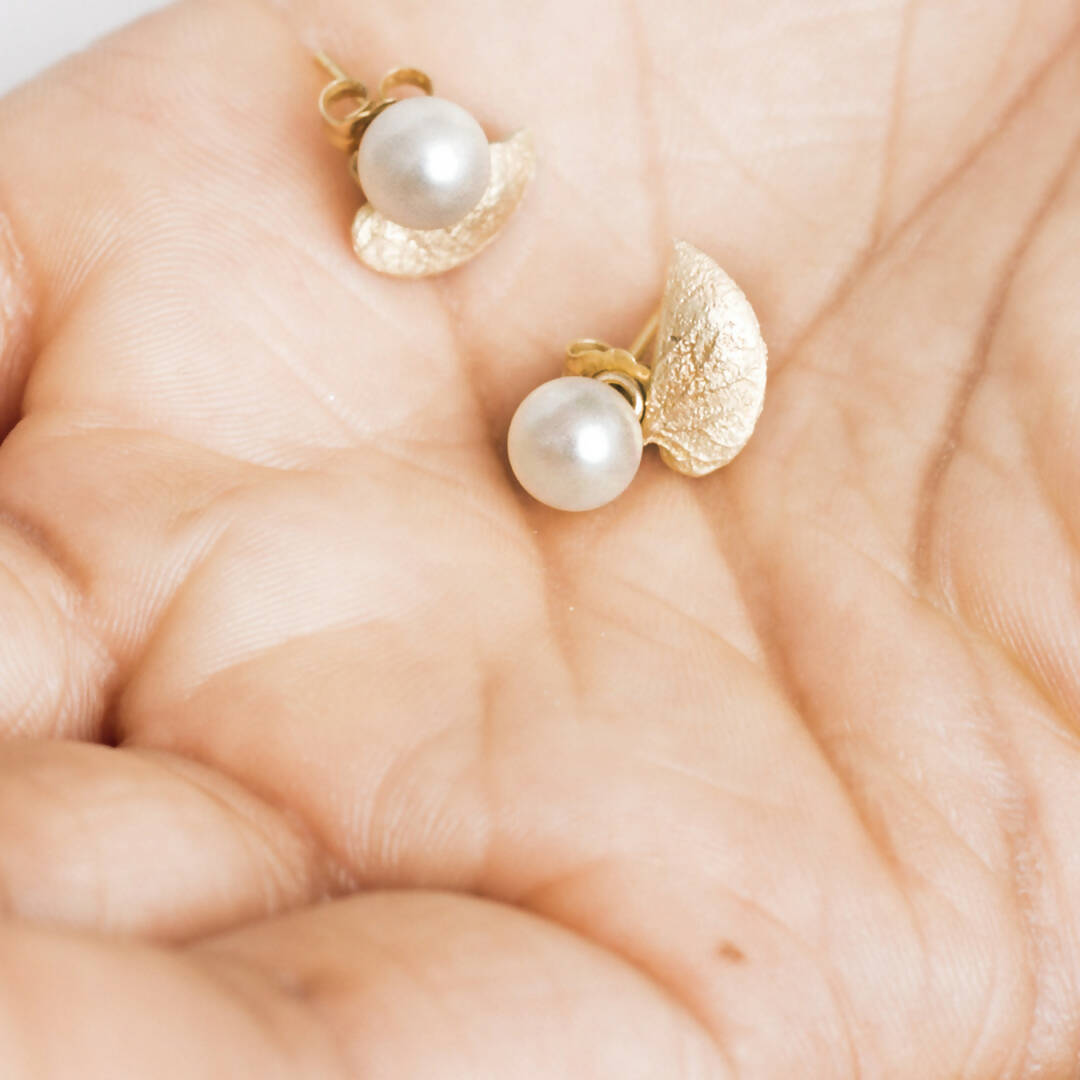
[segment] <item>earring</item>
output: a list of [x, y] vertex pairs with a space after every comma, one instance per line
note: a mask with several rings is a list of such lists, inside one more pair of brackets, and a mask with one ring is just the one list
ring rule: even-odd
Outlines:
[[[352, 242], [358, 258], [371, 269], [394, 276], [415, 277], [443, 273], [472, 258], [495, 238], [523, 198], [536, 166], [531, 136], [526, 130], [491, 145], [473, 115], [452, 102], [433, 96], [432, 82], [424, 72], [408, 68], [394, 69], [382, 80], [374, 97], [322, 52], [314, 58], [333, 77], [319, 95], [319, 109], [333, 144], [348, 153], [350, 172], [366, 199], [352, 225]], [[420, 90], [421, 96], [395, 98], [392, 93], [403, 86]]]
[[[664, 463], [686, 476], [701, 477], [730, 462], [748, 442], [764, 404], [767, 351], [754, 310], [738, 286], [712, 259], [685, 242], [676, 242], [661, 306], [629, 351], [588, 339], [569, 346], [563, 375], [532, 390], [516, 410], [507, 435], [510, 466], [525, 491], [554, 509], [577, 511], [595, 509], [612, 501], [627, 488], [638, 470], [644, 444], [657, 443]], [[642, 363], [651, 350], [651, 365]]]

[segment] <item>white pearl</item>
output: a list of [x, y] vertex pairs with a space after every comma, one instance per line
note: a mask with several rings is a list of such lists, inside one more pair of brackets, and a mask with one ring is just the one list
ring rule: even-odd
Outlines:
[[629, 486], [639, 467], [643, 445], [642, 428], [631, 406], [617, 390], [593, 378], [570, 376], [555, 379], [539, 386], [524, 399], [511, 420], [508, 437], [509, 462], [519, 482], [534, 498], [558, 510], [580, 511], [595, 509], [615, 499]]
[[452, 226], [464, 218], [480, 201], [489, 183], [491, 165], [489, 144], [481, 126], [467, 111], [452, 102], [432, 97], [412, 97], [389, 106], [372, 121], [362, 137], [357, 154], [357, 176], [366, 197], [374, 209], [393, 222], [412, 229], [431, 230]]

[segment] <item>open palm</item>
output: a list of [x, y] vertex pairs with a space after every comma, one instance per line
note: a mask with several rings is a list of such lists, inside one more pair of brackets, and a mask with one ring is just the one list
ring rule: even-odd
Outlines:
[[[189, 2], [129, 30], [5, 100], [0, 116], [0, 726], [0, 897], [0, 1071], [6, 1077], [735, 1077], [1058, 1078], [1080, 1069], [1080, 610], [1077, 603], [1080, 431], [1080, 47], [1075, 0], [818, 5], [799, 0], [491, 3], [268, 4]], [[601, 512], [564, 516], [529, 501], [509, 478], [502, 448], [509, 415], [527, 390], [558, 372], [561, 345], [578, 336], [627, 341], [659, 294], [671, 235], [685, 238], [721, 262], [754, 300], [772, 350], [769, 396], [757, 435], [735, 465], [701, 482], [678, 478], [649, 454], [629, 494]], [[542, 166], [525, 206], [494, 247], [460, 272], [423, 284], [378, 279], [347, 248], [357, 193], [317, 124], [315, 46], [371, 81], [396, 63], [418, 64], [497, 137], [530, 126]]]

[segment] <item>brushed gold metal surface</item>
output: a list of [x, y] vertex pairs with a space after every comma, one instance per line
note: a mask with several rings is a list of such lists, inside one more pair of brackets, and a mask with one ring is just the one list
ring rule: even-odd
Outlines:
[[649, 368], [640, 363], [631, 351], [618, 348], [597, 340], [585, 339], [573, 343], [568, 347], [564, 367], [564, 374], [570, 376], [594, 377], [601, 373], [610, 372], [620, 372], [640, 382], [643, 386], [647, 384], [650, 377]]
[[681, 474], [701, 477], [730, 462], [746, 446], [763, 408], [767, 373], [767, 350], [754, 310], [738, 286], [712, 259], [686, 242], [676, 241], [657, 329], [642, 427], [645, 442], [659, 445], [663, 461]]
[[423, 94], [429, 96], [433, 95], [434, 90], [432, 81], [428, 75], [419, 69], [403, 67], [393, 69], [385, 75], [379, 84], [378, 97], [383, 100], [392, 100], [393, 91], [401, 87], [411, 87], [419, 90]]
[[381, 273], [402, 277], [418, 277], [441, 273], [454, 268], [476, 255], [493, 240], [519, 205], [535, 171], [535, 151], [530, 133], [522, 130], [505, 141], [491, 144], [491, 175], [487, 190], [480, 202], [462, 221], [446, 229], [426, 230], [410, 229], [390, 221], [367, 203], [357, 212], [352, 228], [353, 246], [357, 256], [365, 265]]
[[597, 380], [610, 386], [622, 395], [631, 407], [637, 420], [641, 421], [644, 413], [645, 403], [645, 392], [644, 388], [639, 380], [621, 371], [609, 369], [598, 373], [594, 376]]

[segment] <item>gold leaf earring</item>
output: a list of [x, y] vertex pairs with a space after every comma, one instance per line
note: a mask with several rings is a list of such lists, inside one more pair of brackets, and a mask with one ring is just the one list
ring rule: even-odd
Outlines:
[[[314, 58], [333, 77], [319, 95], [319, 109], [333, 144], [349, 154], [350, 172], [366, 199], [353, 221], [352, 238], [355, 253], [365, 265], [384, 274], [415, 278], [445, 272], [475, 256], [497, 236], [520, 202], [535, 170], [535, 154], [529, 132], [521, 131], [502, 142], [490, 143], [476, 119], [459, 105], [434, 96], [431, 79], [415, 68], [394, 69], [382, 80], [374, 96], [322, 52]], [[420, 91], [420, 96], [394, 97], [394, 92], [405, 86]]]
[[766, 383], [767, 351], [754, 310], [738, 286], [712, 259], [686, 242], [676, 242], [660, 309], [628, 350], [593, 341], [579, 341], [568, 347], [563, 376], [543, 384], [531, 392], [516, 410], [507, 435], [510, 465], [522, 487], [542, 503], [560, 510], [591, 511], [612, 501], [626, 490], [638, 470], [644, 444], [657, 443], [664, 463], [686, 476], [701, 477], [730, 462], [748, 442], [763, 407]]

